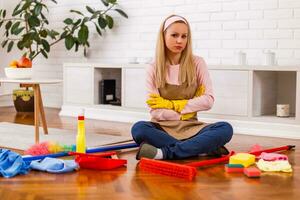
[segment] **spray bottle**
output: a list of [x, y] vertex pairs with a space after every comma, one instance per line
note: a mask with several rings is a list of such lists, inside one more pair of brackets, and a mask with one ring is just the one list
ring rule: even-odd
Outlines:
[[84, 111], [83, 108], [78, 116], [77, 130], [76, 145], [76, 152], [81, 153], [85, 153], [86, 151], [86, 143], [85, 132], [84, 115]]

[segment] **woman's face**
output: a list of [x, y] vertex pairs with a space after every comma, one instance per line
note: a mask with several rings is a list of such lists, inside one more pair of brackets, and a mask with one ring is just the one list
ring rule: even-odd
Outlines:
[[165, 33], [165, 44], [168, 50], [172, 53], [176, 54], [180, 54], [185, 48], [187, 44], [188, 30], [188, 28], [186, 24], [185, 23], [175, 22], [168, 27]]

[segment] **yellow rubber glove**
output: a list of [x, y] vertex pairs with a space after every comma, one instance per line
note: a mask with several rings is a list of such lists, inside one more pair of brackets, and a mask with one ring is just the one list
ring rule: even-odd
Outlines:
[[197, 89], [194, 97], [198, 97], [204, 94], [205, 92], [205, 86], [204, 85], [200, 85]]
[[149, 106], [150, 107], [155, 109], [158, 108], [173, 109], [173, 103], [169, 100], [163, 98], [157, 94], [150, 94], [150, 97], [146, 102]]
[[184, 100], [186, 99], [182, 100], [172, 100], [172, 101], [174, 108], [175, 111], [180, 113], [184, 108], [188, 101], [189, 100]]
[[190, 119], [196, 116], [196, 112], [192, 112], [194, 113], [189, 113], [181, 115], [180, 120], [181, 120], [185, 121]]
[[[175, 111], [180, 113], [184, 108], [188, 101], [189, 100], [172, 100], [172, 101], [174, 108]], [[194, 97], [198, 97], [204, 94], [205, 93], [205, 89], [204, 85], [200, 85], [197, 89]]]

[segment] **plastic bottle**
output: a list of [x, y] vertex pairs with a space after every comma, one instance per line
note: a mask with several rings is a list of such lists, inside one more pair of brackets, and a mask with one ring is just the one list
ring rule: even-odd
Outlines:
[[81, 153], [85, 153], [86, 151], [86, 143], [85, 132], [84, 115], [84, 110], [82, 110], [80, 114], [78, 116], [77, 132], [76, 143], [76, 152]]

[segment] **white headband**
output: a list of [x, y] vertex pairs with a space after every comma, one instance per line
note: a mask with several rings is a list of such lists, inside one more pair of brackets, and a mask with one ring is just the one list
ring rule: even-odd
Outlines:
[[169, 18], [165, 21], [164, 25], [164, 29], [163, 29], [164, 31], [172, 24], [177, 21], [181, 21], [185, 23], [186, 25], [187, 23], [187, 21], [183, 18], [179, 16], [173, 16]]

